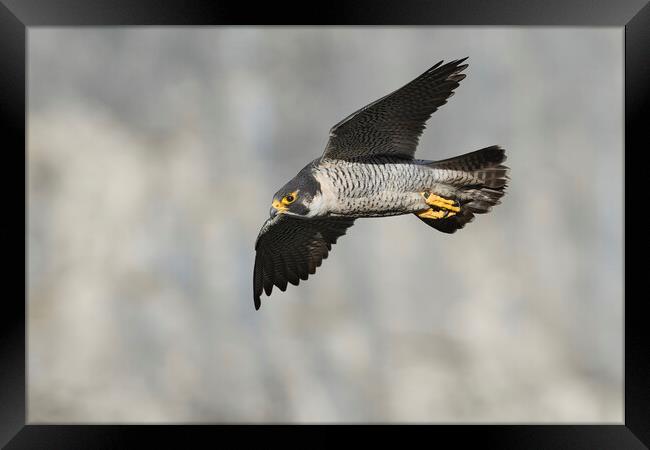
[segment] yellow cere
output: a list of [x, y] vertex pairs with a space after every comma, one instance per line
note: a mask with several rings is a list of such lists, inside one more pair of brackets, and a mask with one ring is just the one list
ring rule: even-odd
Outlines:
[[271, 206], [280, 212], [286, 211], [288, 206], [296, 200], [298, 191], [295, 191], [283, 197], [281, 201], [274, 199]]
[[272, 203], [272, 207], [279, 211], [283, 211], [287, 209], [287, 207], [279, 201], [276, 199], [274, 199]]

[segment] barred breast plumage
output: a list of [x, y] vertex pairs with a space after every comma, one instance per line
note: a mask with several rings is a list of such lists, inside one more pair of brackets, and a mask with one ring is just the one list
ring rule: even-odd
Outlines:
[[428, 208], [420, 192], [437, 184], [437, 172], [417, 161], [386, 157], [370, 157], [350, 161], [338, 160], [321, 161], [314, 169], [314, 175], [321, 185], [321, 190], [328, 214], [360, 217], [372, 217], [404, 214]]

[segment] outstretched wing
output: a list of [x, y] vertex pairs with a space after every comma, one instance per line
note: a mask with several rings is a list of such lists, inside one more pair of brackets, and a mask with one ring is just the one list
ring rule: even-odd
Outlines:
[[314, 274], [317, 268], [327, 256], [332, 246], [340, 236], [344, 235], [349, 227], [353, 225], [354, 219], [337, 217], [318, 219], [306, 219], [296, 218], [283, 214], [278, 214], [275, 218], [267, 220], [262, 227], [255, 244], [256, 255], [254, 269], [254, 302], [256, 310], [261, 306], [260, 297], [264, 289], [267, 296], [271, 294], [274, 285], [284, 292], [288, 282], [298, 286], [300, 279], [306, 280], [310, 274]]
[[415, 79], [399, 89], [355, 112], [330, 129], [330, 137], [323, 156], [328, 159], [349, 159], [362, 156], [385, 155], [413, 158], [421, 134], [425, 127], [425, 123], [436, 110], [446, 102], [465, 75], [459, 73], [466, 68], [467, 64], [460, 64], [468, 58], [464, 58], [442, 65], [441, 61]]

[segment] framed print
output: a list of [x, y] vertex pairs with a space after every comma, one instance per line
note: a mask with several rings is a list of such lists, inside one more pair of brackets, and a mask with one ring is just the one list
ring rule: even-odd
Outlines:
[[[287, 425], [412, 425], [424, 437], [498, 448], [642, 448], [650, 442], [647, 343], [638, 260], [631, 257], [643, 249], [641, 194], [645, 165], [634, 162], [648, 145], [643, 121], [648, 109], [650, 7], [644, 2], [503, 2], [499, 3], [341, 2], [285, 15], [288, 6], [264, 5], [254, 11], [236, 2], [50, 2], [2, 0], [0, 8], [1, 96], [9, 209], [22, 210], [6, 221], [5, 243], [14, 244], [13, 227], [25, 230], [25, 247], [14, 251], [24, 263], [23, 299], [7, 296], [2, 334], [2, 443], [9, 448], [130, 448], [140, 438], [180, 442], [247, 424], [271, 434]], [[20, 173], [23, 197], [13, 194]]]

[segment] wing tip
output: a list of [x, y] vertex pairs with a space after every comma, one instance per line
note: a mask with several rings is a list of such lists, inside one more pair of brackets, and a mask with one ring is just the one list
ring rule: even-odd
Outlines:
[[[469, 56], [467, 56], [462, 58], [450, 61], [448, 64], [452, 66], [458, 66], [463, 65], [462, 63], [468, 60]], [[463, 64], [465, 65], [463, 66], [468, 66], [468, 64]]]
[[256, 311], [260, 309], [261, 305], [261, 301], [259, 297], [260, 296], [255, 296], [254, 299], [254, 306]]
[[470, 64], [463, 64], [469, 57], [470, 56], [466, 56], [466, 57], [459, 59], [451, 61], [444, 66], [446, 66], [454, 69], [454, 73], [457, 73], [462, 71], [467, 68]]

